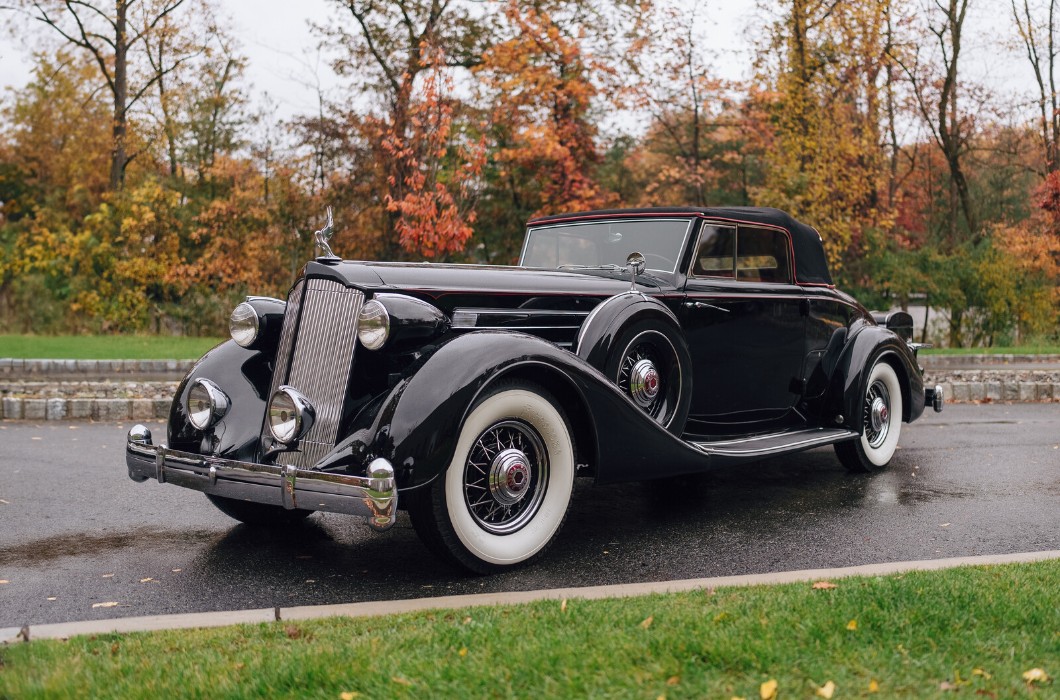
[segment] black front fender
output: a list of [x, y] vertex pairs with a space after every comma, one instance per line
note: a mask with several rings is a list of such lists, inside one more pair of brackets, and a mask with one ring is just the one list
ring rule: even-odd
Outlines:
[[370, 460], [382, 456], [392, 463], [401, 490], [426, 484], [445, 471], [453, 457], [461, 426], [480, 395], [496, 382], [509, 377], [529, 378], [548, 387], [562, 382], [565, 409], [578, 434], [573, 435], [580, 455], [591, 454], [597, 480], [601, 482], [636, 480], [687, 473], [704, 469], [706, 455], [668, 432], [640, 410], [602, 374], [581, 358], [538, 337], [506, 331], [480, 331], [455, 337], [416, 364], [390, 392], [363, 411], [352, 434], [340, 444], [320, 467], [327, 470], [361, 471]]
[[[260, 436], [267, 403], [272, 371], [271, 357], [259, 351], [246, 349], [229, 340], [213, 348], [196, 363], [179, 385], [171, 406], [168, 430], [168, 445], [173, 448], [197, 453], [207, 451], [229, 459], [254, 462], [259, 458]], [[213, 441], [208, 450], [203, 450], [204, 433], [191, 426], [186, 413], [186, 398], [192, 381], [199, 378], [210, 379], [230, 398], [230, 411], [207, 434]]]

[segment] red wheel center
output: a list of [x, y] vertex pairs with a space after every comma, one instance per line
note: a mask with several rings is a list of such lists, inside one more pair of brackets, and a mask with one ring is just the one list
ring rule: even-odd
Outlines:
[[527, 469], [525, 465], [521, 463], [515, 463], [510, 466], [506, 481], [508, 489], [514, 492], [520, 491], [525, 485], [527, 478]]

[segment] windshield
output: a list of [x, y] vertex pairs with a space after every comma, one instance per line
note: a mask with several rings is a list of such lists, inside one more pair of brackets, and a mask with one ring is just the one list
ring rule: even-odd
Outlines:
[[625, 266], [628, 255], [634, 251], [644, 254], [647, 269], [667, 273], [675, 273], [691, 224], [689, 219], [639, 219], [615, 220], [549, 225], [532, 228], [528, 231], [521, 262], [521, 266], [550, 268], [575, 267]]

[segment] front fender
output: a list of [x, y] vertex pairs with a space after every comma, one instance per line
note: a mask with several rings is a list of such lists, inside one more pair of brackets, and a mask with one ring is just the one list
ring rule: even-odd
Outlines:
[[340, 443], [320, 467], [327, 470], [361, 471], [372, 458], [385, 457], [394, 467], [399, 487], [404, 490], [426, 484], [445, 471], [452, 460], [462, 423], [478, 397], [494, 383], [507, 377], [531, 378], [541, 384], [562, 381], [572, 405], [563, 402], [567, 413], [581, 412], [571, 423], [582, 430], [574, 436], [581, 454], [588, 443], [596, 463], [596, 480], [602, 482], [634, 480], [681, 474], [703, 469], [706, 455], [665, 430], [634, 405], [611, 381], [581, 358], [546, 341], [530, 335], [504, 331], [479, 331], [455, 337], [413, 366], [409, 374], [388, 393], [363, 411], [352, 434]]
[[868, 376], [876, 362], [883, 360], [894, 366], [903, 390], [903, 420], [911, 423], [923, 414], [925, 399], [923, 380], [915, 359], [905, 343], [892, 330], [864, 322], [858, 322], [852, 327], [846, 348], [837, 365], [832, 381], [831, 404], [844, 418], [843, 425], [860, 434], [864, 426], [861, 405], [867, 386]]
[[[200, 453], [208, 451], [228, 459], [253, 462], [259, 458], [260, 435], [267, 403], [272, 371], [272, 359], [261, 352], [244, 348], [230, 340], [220, 344], [205, 354], [193, 367], [179, 385], [171, 405], [168, 429], [168, 444], [171, 448]], [[209, 449], [203, 449], [204, 435], [190, 424], [186, 410], [186, 397], [192, 381], [198, 378], [209, 379], [218, 385], [230, 399], [231, 410], [206, 434], [213, 439]]]

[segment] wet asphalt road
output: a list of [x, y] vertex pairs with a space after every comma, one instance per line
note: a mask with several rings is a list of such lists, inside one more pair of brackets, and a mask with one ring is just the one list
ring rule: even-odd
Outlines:
[[[112, 617], [330, 603], [715, 576], [946, 557], [1060, 549], [1060, 404], [1012, 405], [951, 406], [904, 429], [900, 448], [889, 470], [868, 476], [847, 475], [828, 448], [650, 487], [634, 484], [602, 487], [579, 483], [566, 527], [543, 561], [517, 571], [485, 578], [468, 576], [436, 560], [420, 543], [404, 515], [390, 532], [378, 536], [355, 519], [331, 514], [311, 516], [306, 528], [286, 534], [251, 530], [216, 512], [201, 494], [151, 482], [136, 484], [126, 477], [123, 439], [128, 425], [0, 423], [0, 593], [0, 627]], [[92, 608], [103, 602], [118, 602], [114, 607]]]

